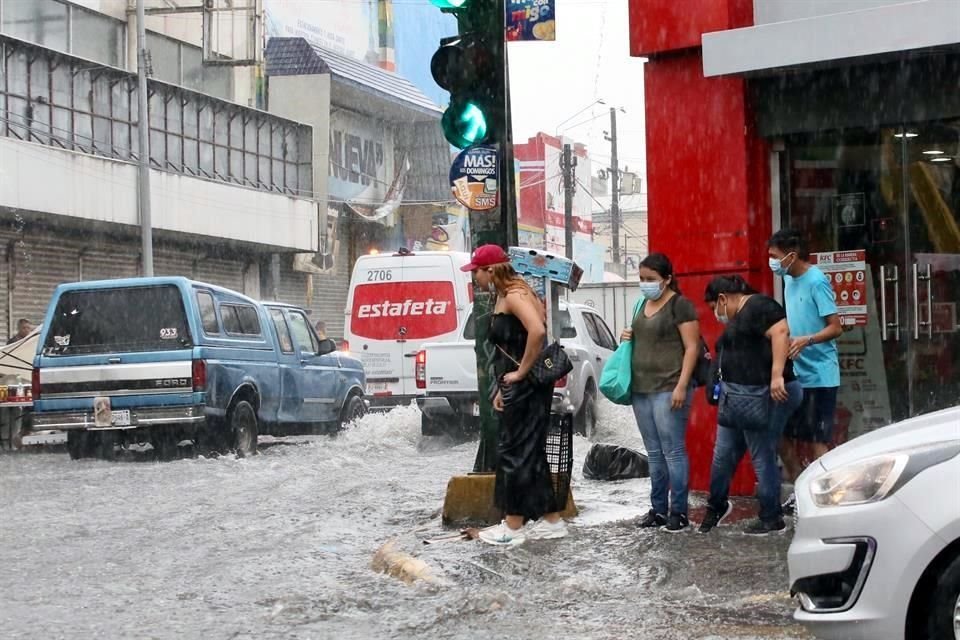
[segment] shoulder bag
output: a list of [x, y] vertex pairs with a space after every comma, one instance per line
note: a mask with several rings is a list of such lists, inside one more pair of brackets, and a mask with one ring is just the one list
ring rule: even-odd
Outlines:
[[722, 367], [722, 351], [721, 349], [717, 374], [719, 389], [718, 407], [718, 424], [723, 427], [748, 431], [763, 431], [769, 428], [771, 405], [770, 389], [769, 385], [750, 385], [727, 382], [723, 380]]
[[[632, 401], [632, 340], [622, 342], [608, 359], [601, 373], [598, 387], [601, 393], [609, 400], [615, 404], [622, 405], [630, 405]], [[645, 299], [641, 298], [635, 305], [630, 327], [643, 307]]]
[[[555, 341], [544, 348], [536, 358], [527, 376], [535, 386], [552, 387], [555, 383], [573, 370], [573, 365], [559, 341]], [[519, 367], [520, 363], [506, 352], [503, 348], [498, 345], [498, 349], [510, 360]]]

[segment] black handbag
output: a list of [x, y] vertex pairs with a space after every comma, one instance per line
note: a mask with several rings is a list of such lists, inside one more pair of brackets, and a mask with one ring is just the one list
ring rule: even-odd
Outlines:
[[[543, 387], [553, 387], [555, 383], [573, 370], [573, 364], [560, 343], [555, 341], [544, 348], [537, 357], [527, 376], [533, 384]], [[520, 363], [508, 354], [503, 348], [498, 346], [502, 353], [519, 367]]]
[[723, 427], [748, 431], [763, 431], [769, 429], [772, 400], [770, 394], [770, 387], [766, 385], [748, 385], [725, 382], [721, 382], [721, 389], [719, 403], [718, 424]]
[[754, 431], [762, 431], [768, 428], [772, 406], [771, 405], [770, 387], [766, 385], [747, 385], [723, 381], [722, 366], [723, 349], [718, 349], [719, 353], [717, 367], [713, 373], [713, 384], [707, 388], [708, 403], [719, 406], [718, 424], [726, 428]]

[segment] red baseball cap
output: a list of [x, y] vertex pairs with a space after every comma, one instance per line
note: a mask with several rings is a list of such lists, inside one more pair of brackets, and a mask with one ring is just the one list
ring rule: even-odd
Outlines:
[[487, 244], [476, 248], [473, 253], [469, 263], [461, 267], [461, 271], [469, 272], [499, 264], [508, 263], [510, 260], [508, 255], [500, 246], [493, 244]]

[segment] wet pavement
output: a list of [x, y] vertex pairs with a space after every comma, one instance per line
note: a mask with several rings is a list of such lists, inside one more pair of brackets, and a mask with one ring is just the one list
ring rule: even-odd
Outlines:
[[[455, 542], [425, 546], [420, 541], [443, 533], [439, 515], [447, 479], [471, 468], [477, 444], [420, 439], [417, 409], [404, 408], [387, 415], [370, 415], [338, 437], [313, 437], [268, 443], [255, 458], [189, 458], [159, 465], [149, 452], [127, 453], [117, 462], [90, 460], [71, 462], [64, 452], [0, 453], [0, 628], [6, 638], [527, 638], [809, 638], [790, 618], [793, 606], [787, 594], [786, 552], [791, 534], [755, 539], [740, 534], [735, 523], [706, 535], [637, 530], [633, 521], [648, 508], [649, 480], [641, 479], [611, 483], [584, 481], [579, 470], [591, 442], [576, 438], [574, 493], [581, 511], [565, 540], [529, 542], [517, 548], [494, 548], [478, 542]], [[447, 585], [409, 584], [370, 569], [373, 553], [390, 538], [402, 550], [425, 560]], [[618, 407], [604, 405], [596, 441], [641, 446], [629, 413]], [[699, 520], [704, 497], [695, 496], [692, 519]], [[745, 516], [753, 508], [747, 500], [737, 512]]]

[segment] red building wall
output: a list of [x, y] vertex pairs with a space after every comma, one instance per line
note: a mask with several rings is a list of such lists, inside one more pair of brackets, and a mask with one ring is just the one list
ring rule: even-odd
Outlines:
[[[770, 292], [773, 280], [766, 266], [765, 243], [772, 231], [768, 143], [756, 135], [747, 98], [745, 81], [738, 77], [704, 78], [700, 42], [701, 33], [747, 26], [752, 22], [752, 0], [630, 0], [631, 54], [649, 56], [645, 71], [647, 156], [650, 250], [666, 253], [673, 261], [681, 289], [698, 305], [702, 332], [712, 347], [722, 330], [703, 300], [704, 287], [716, 274], [741, 273], [760, 291]], [[707, 490], [716, 430], [716, 413], [700, 392], [696, 397], [687, 437], [691, 461], [691, 488]], [[754, 477], [746, 460], [734, 480], [733, 494], [753, 494]]]

